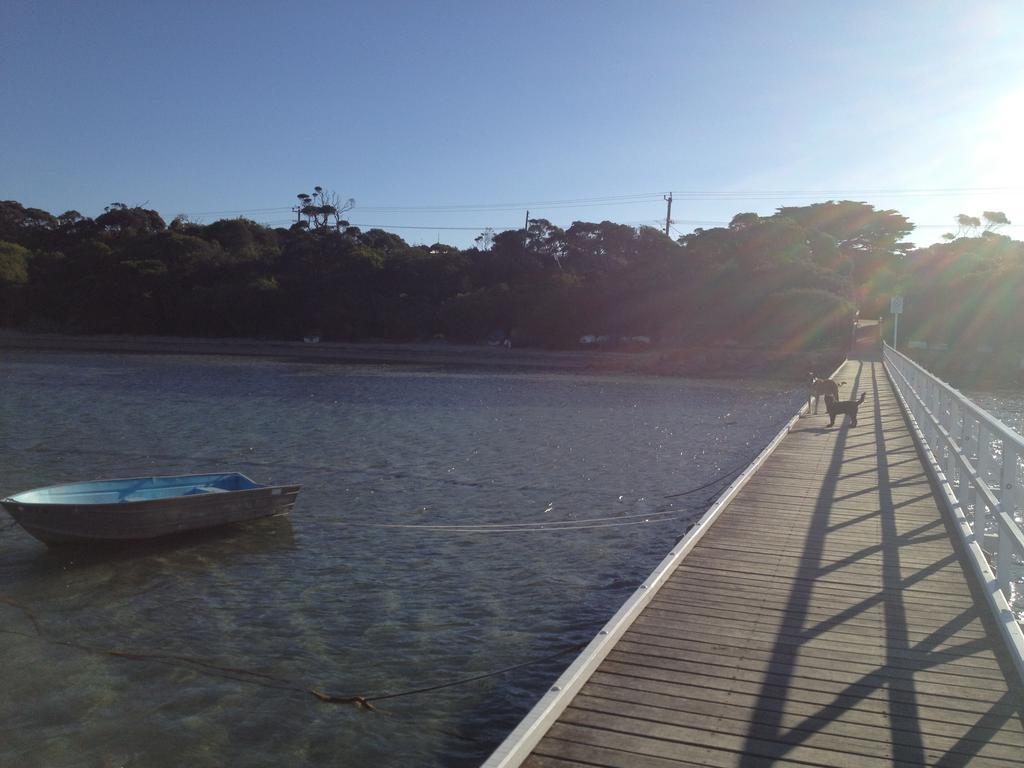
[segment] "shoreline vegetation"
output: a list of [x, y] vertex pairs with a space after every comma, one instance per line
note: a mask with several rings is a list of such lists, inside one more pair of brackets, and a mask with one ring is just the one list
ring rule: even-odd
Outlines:
[[908, 348], [901, 344], [899, 349], [924, 368], [956, 389], [995, 393], [1007, 391], [1024, 392], [1024, 350], [995, 350], [987, 347], [979, 349], [944, 349], [935, 350]]
[[295, 362], [427, 367], [604, 374], [630, 374], [708, 379], [761, 378], [802, 384], [809, 370], [833, 371], [845, 355], [829, 350], [790, 355], [776, 350], [735, 345], [622, 351], [600, 350], [550, 350], [481, 345], [455, 344], [439, 341], [424, 343], [362, 342], [308, 342], [242, 338], [207, 338], [123, 335], [79, 335], [0, 330], [0, 350], [130, 354], [204, 355], [270, 358]]
[[[601, 374], [629, 374], [704, 379], [766, 379], [803, 386], [808, 372], [833, 371], [846, 355], [829, 349], [793, 355], [774, 350], [733, 345], [623, 351], [597, 350], [545, 350], [448, 343], [443, 341], [420, 343], [368, 342], [308, 342], [242, 338], [203, 338], [123, 335], [73, 335], [0, 329], [0, 351], [50, 351], [83, 353], [201, 355], [265, 358], [311, 363], [398, 366]], [[957, 389], [996, 393], [1024, 390], [1024, 372], [1014, 360], [985, 349], [966, 356], [946, 350], [903, 349], [913, 359]]]
[[947, 242], [920, 248], [907, 240], [915, 225], [898, 212], [847, 199], [780, 208], [770, 216], [738, 212], [726, 226], [696, 229], [675, 239], [656, 227], [576, 221], [564, 229], [543, 218], [529, 218], [522, 229], [482, 233], [474, 247], [413, 245], [383, 229], [360, 230], [341, 217], [354, 203], [316, 186], [314, 195], [301, 194], [292, 226], [272, 228], [241, 217], [200, 224], [179, 215], [168, 224], [157, 211], [114, 202], [94, 219], [71, 210], [59, 215], [0, 200], [0, 329], [9, 329], [8, 345], [135, 351], [268, 355], [307, 360], [624, 372], [704, 378], [766, 377], [804, 381], [808, 372], [831, 371], [845, 357], [857, 318], [889, 318], [890, 299], [900, 295], [906, 308], [900, 319], [901, 346], [956, 386], [1020, 387], [1024, 354], [1024, 244], [995, 231], [1011, 222], [999, 211], [985, 211], [982, 219], [961, 214]]

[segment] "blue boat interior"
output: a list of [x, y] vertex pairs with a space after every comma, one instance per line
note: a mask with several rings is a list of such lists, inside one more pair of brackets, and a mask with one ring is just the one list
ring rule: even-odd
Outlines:
[[111, 504], [253, 489], [263, 487], [239, 472], [197, 475], [138, 478], [84, 482], [53, 486], [25, 491], [9, 497], [12, 501], [28, 504], [70, 504], [74, 505]]

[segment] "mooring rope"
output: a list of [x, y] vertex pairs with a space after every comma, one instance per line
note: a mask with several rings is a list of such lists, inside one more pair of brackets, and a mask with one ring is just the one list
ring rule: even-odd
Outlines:
[[[457, 533], [504, 533], [583, 530], [622, 527], [652, 523], [665, 522], [682, 519], [683, 514], [706, 507], [710, 503], [710, 499], [701, 505], [694, 505], [677, 509], [670, 506], [661, 506], [647, 512], [625, 515], [567, 520], [537, 520], [515, 523], [376, 523], [346, 521], [344, 525], [352, 527], [391, 529], [411, 529], [427, 531]], [[664, 495], [663, 499], [674, 499], [694, 494], [738, 475], [751, 462], [745, 461], [735, 467], [697, 486], [680, 492]], [[15, 525], [15, 521], [8, 521], [0, 527], [0, 533]]]
[[682, 492], [670, 494], [663, 497], [667, 499], [676, 498], [692, 494], [712, 486], [719, 482], [740, 474], [750, 464], [752, 460], [748, 460], [741, 464], [703, 484]]
[[[488, 672], [472, 676], [430, 686], [391, 693], [384, 693], [365, 697], [365, 702], [372, 702], [431, 692], [470, 683], [497, 676], [543, 662], [550, 661], [575, 651], [581, 651], [588, 643], [578, 643], [563, 648], [549, 655], [533, 659]], [[311, 692], [322, 700], [333, 702], [333, 698], [316, 691]]]
[[[678, 510], [652, 510], [647, 512], [628, 515], [621, 515], [570, 520], [560, 520], [554, 521], [536, 520], [518, 523], [474, 523], [432, 524], [409, 524], [415, 527], [425, 527], [445, 529], [450, 528], [464, 528], [468, 527], [491, 528], [510, 528], [529, 527], [537, 525], [563, 525], [604, 522], [609, 521], [620, 521], [648, 517], [655, 514], [667, 514]], [[404, 524], [366, 524], [375, 527], [409, 527]]]
[[[587, 643], [569, 645], [551, 654], [475, 675], [432, 685], [402, 691], [365, 695], [343, 695], [330, 693], [298, 681], [244, 668], [223, 665], [184, 655], [101, 648], [51, 636], [28, 607], [10, 598], [0, 595], [0, 602], [19, 610], [32, 625], [35, 635], [8, 629], [0, 629], [0, 633], [35, 639], [87, 653], [134, 661], [147, 661], [188, 669], [196, 673], [277, 690], [311, 695], [321, 702], [333, 704], [348, 704], [371, 711], [380, 711], [373, 702], [421, 694], [476, 682], [549, 661], [582, 649]], [[647, 512], [621, 516], [587, 518], [576, 520], [546, 521], [538, 520], [518, 523], [404, 524], [348, 523], [356, 526], [383, 528], [403, 528], [462, 533], [511, 533], [545, 531], [579, 530], [637, 525], [681, 519], [682, 513], [708, 507], [718, 492], [706, 498], [702, 505], [675, 508], [670, 503]], [[668, 499], [691, 495], [738, 475], [750, 462], [746, 462], [704, 483], [684, 491], [663, 496]], [[12, 520], [0, 530], [13, 526]]]
[[1, 595], [0, 602], [17, 609], [29, 620], [35, 631], [35, 635], [15, 630], [0, 629], [0, 633], [38, 640], [87, 653], [132, 661], [152, 662], [190, 670], [195, 673], [276, 690], [310, 695], [322, 702], [333, 704], [348, 704], [372, 711], [380, 711], [373, 702], [421, 694], [458, 686], [497, 676], [555, 659], [585, 647], [586, 643], [570, 644], [551, 654], [475, 675], [412, 689], [363, 695], [345, 695], [330, 693], [298, 681], [245, 668], [217, 664], [206, 660], [184, 655], [130, 650], [101, 648], [52, 636], [44, 629], [35, 615], [28, 607], [19, 602]]
[[689, 511], [688, 506], [679, 508], [661, 508], [638, 514], [632, 515], [592, 518], [577, 520], [555, 520], [551, 521], [537, 520], [521, 523], [454, 523], [448, 524], [436, 523], [379, 523], [345, 522], [345, 526], [356, 527], [391, 529], [410, 529], [440, 532], [463, 533], [519, 533], [543, 531], [582, 530], [630, 526], [669, 521], [680, 519], [682, 513]]
[[[717, 491], [700, 504], [676, 508], [671, 505], [663, 505], [649, 511], [635, 514], [553, 521], [539, 520], [514, 523], [391, 523], [345, 522], [345, 526], [356, 527], [390, 529], [410, 529], [427, 531], [457, 533], [508, 533], [550, 531], [585, 530], [629, 526], [683, 519], [684, 513], [705, 509], [717, 495]], [[751, 462], [745, 461], [710, 480], [687, 490], [663, 496], [664, 499], [673, 499], [694, 494], [739, 475]]]

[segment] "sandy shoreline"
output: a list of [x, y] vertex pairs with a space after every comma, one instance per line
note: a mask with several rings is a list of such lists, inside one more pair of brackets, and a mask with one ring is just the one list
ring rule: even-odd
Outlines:
[[[34, 351], [64, 351], [133, 354], [218, 355], [272, 358], [308, 362], [473, 368], [601, 373], [625, 373], [703, 378], [731, 378], [752, 376], [788, 379], [800, 376], [813, 362], [803, 359], [784, 358], [766, 351], [735, 348], [654, 349], [634, 351], [546, 350], [435, 343], [364, 343], [283, 341], [227, 338], [193, 338], [115, 335], [108, 336], [56, 334], [0, 330], [0, 349]], [[820, 363], [815, 369], [824, 370], [828, 363]]]

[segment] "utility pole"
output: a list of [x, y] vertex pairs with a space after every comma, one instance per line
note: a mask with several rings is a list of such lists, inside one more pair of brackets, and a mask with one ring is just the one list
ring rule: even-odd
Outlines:
[[528, 242], [528, 230], [530, 218], [529, 216], [529, 212], [527, 209], [526, 216], [524, 226], [524, 235], [523, 246], [525, 250]]
[[672, 194], [671, 192], [662, 197], [667, 201], [667, 211], [665, 225], [665, 232], [666, 236], [670, 236], [671, 213], [672, 203]]

